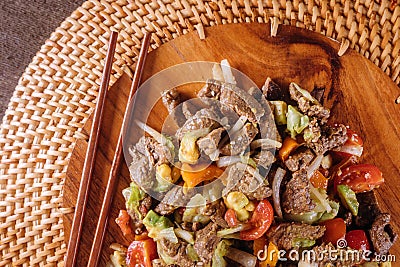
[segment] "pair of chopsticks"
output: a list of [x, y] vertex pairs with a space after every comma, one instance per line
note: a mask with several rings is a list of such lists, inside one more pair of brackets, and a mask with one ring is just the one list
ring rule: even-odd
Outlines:
[[[82, 179], [80, 184], [76, 206], [65, 261], [65, 267], [75, 266], [77, 258], [80, 238], [82, 233], [82, 228], [91, 179], [93, 172], [101, 124], [106, 93], [108, 89], [112, 66], [116, 45], [118, 34], [117, 32], [111, 32], [108, 49], [99, 92], [98, 101], [95, 108], [92, 126], [82, 174]], [[125, 127], [129, 121], [130, 113], [129, 108], [134, 95], [139, 86], [142, 73], [150, 42], [151, 33], [145, 33], [138, 60], [127, 104], [125, 109], [123, 121], [119, 135], [118, 141], [112, 164], [100, 214], [90, 255], [88, 265], [92, 267], [97, 265], [102, 246], [105, 231], [107, 226], [109, 210], [111, 205], [116, 184], [122, 161], [122, 153], [123, 147], [122, 142]]]

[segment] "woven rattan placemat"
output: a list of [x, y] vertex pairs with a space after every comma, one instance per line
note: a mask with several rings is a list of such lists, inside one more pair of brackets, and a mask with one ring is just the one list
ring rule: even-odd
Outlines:
[[342, 48], [352, 47], [377, 65], [398, 84], [400, 83], [399, 31], [400, 19], [400, 6], [395, 1], [383, 0], [378, 1], [364, 0], [310, 0], [306, 1], [270, 0], [209, 1], [197, 0], [166, 0], [120, 1], [91, 0], [86, 2], [61, 24], [41, 48], [20, 79], [7, 110], [1, 127], [0, 138], [1, 161], [0, 166], [0, 266], [34, 266], [39, 265], [48, 266], [61, 265], [66, 249], [64, 239], [62, 214], [73, 210], [61, 210], [62, 190], [68, 161], [79, 133], [94, 105], [103, 65], [110, 29], [120, 32], [113, 69], [112, 84], [119, 77], [125, 64], [132, 68], [136, 60], [143, 31], [153, 32], [152, 49], [189, 31], [198, 31], [201, 35], [203, 27], [229, 23], [256, 22], [270, 22], [293, 25], [319, 32], [342, 43]]

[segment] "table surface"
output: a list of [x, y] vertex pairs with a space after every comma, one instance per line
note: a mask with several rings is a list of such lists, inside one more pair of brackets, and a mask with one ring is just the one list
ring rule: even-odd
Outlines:
[[83, 0], [33, 0], [29, 1], [23, 0], [2, 0], [0, 10], [0, 107], [0, 118], [2, 118], [15, 88], [21, 75], [40, 47], [61, 22], [73, 12], [78, 7], [85, 1]]

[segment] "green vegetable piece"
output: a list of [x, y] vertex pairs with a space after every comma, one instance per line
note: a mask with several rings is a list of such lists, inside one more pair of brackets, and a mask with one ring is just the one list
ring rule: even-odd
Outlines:
[[321, 217], [323, 213], [322, 212], [318, 212], [312, 211], [311, 212], [307, 212], [302, 214], [285, 214], [285, 219], [293, 221], [305, 223], [310, 224], [317, 222]]
[[357, 200], [355, 192], [350, 189], [347, 185], [338, 185], [337, 188], [338, 193], [342, 203], [347, 209], [349, 209], [354, 216], [357, 216], [358, 212], [359, 204]]
[[194, 250], [193, 245], [189, 244], [186, 248], [186, 253], [191, 260], [196, 262], [199, 261], [200, 261], [200, 259], [196, 251]]
[[229, 248], [232, 244], [232, 242], [227, 240], [223, 240], [219, 242], [212, 258], [212, 267], [226, 267], [227, 265], [227, 263], [224, 258]]
[[123, 194], [126, 201], [126, 207], [128, 210], [132, 210], [138, 215], [139, 219], [142, 219], [142, 216], [138, 209], [139, 205], [140, 205], [140, 201], [144, 199], [146, 195], [146, 193], [139, 188], [134, 182], [131, 182], [130, 187], [123, 190], [122, 193]]
[[308, 126], [309, 122], [309, 118], [308, 116], [301, 113], [294, 107], [290, 105], [288, 106], [287, 119], [287, 129], [290, 133], [292, 138], [295, 138], [297, 134], [299, 134]]
[[287, 121], [286, 114], [288, 110], [288, 108], [286, 102], [282, 101], [270, 101], [273, 107], [273, 109], [275, 121], [278, 125], [283, 125], [287, 124]]
[[296, 248], [305, 248], [313, 246], [315, 244], [315, 240], [313, 240], [305, 238], [294, 238], [292, 242], [292, 246]]
[[331, 212], [327, 212], [323, 213], [322, 217], [320, 218], [319, 222], [323, 222], [324, 221], [333, 219], [337, 216], [340, 206], [340, 204], [334, 201], [329, 200], [329, 205], [330, 205], [332, 209]]
[[152, 238], [157, 238], [161, 230], [166, 229], [173, 226], [172, 222], [166, 217], [162, 216], [159, 215], [152, 210], [150, 210], [147, 214], [143, 220], [143, 224], [144, 224], [148, 232], [148, 236]]

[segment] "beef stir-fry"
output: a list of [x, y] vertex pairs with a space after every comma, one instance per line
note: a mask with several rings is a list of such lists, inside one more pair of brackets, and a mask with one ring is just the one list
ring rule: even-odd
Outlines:
[[[390, 215], [382, 212], [377, 204], [373, 191], [384, 182], [382, 173], [375, 165], [361, 163], [363, 142], [360, 136], [345, 124], [333, 123], [329, 109], [323, 106], [323, 91], [319, 88], [311, 93], [292, 82], [285, 90], [268, 77], [262, 88], [239, 88], [229, 68], [222, 69], [216, 64], [216, 73], [224, 73], [209, 80], [198, 93], [199, 103], [185, 102], [176, 88], [162, 92], [162, 101], [179, 128], [174, 136], [167, 136], [158, 132], [142, 122], [137, 122], [138, 126], [146, 132], [130, 149], [131, 161], [130, 170], [132, 181], [130, 187], [122, 191], [127, 203], [116, 221], [131, 244], [127, 249], [119, 248], [111, 257], [111, 266], [204, 266], [217, 267], [232, 266], [259, 267], [274, 266], [390, 266], [370, 262], [361, 256], [366, 250], [373, 255], [387, 255], [397, 238], [390, 221]], [[319, 256], [330, 249], [339, 252], [353, 252], [353, 258]], [[290, 251], [314, 253], [317, 257], [299, 258], [287, 258]]]

